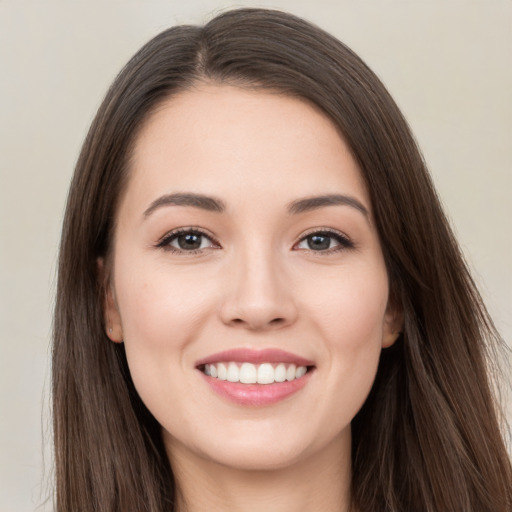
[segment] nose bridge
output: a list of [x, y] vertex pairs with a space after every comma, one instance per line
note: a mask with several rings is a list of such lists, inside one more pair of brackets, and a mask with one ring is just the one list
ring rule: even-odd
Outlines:
[[237, 250], [233, 255], [232, 268], [228, 269], [228, 278], [229, 282], [222, 306], [222, 318], [225, 323], [232, 325], [240, 325], [253, 330], [264, 329], [286, 325], [294, 321], [296, 317], [295, 305], [286, 281], [286, 272], [283, 272], [282, 263], [276, 250], [268, 243], [258, 243], [254, 240]]

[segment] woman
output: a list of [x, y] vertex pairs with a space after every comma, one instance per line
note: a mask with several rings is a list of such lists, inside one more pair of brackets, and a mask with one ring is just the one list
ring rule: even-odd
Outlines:
[[133, 511], [255, 510], [454, 511], [509, 511], [512, 503], [512, 471], [500, 432], [497, 409], [490, 387], [486, 354], [500, 343], [463, 261], [407, 124], [379, 80], [351, 50], [319, 29], [286, 13], [246, 8], [225, 13], [203, 27], [177, 26], [158, 35], [136, 54], [115, 80], [93, 123], [78, 162], [69, 197], [62, 237], [54, 337], [53, 388], [58, 510]]

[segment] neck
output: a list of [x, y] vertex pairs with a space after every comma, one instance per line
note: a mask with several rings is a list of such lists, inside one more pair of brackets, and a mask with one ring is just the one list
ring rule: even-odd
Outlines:
[[350, 485], [351, 475], [350, 452], [350, 439], [342, 441], [338, 440], [310, 457], [283, 468], [264, 470], [243, 470], [222, 465], [191, 454], [183, 447], [175, 444], [170, 452], [177, 493], [177, 512], [201, 512], [205, 510], [212, 512], [259, 512], [263, 510], [271, 510], [275, 512], [350, 512]]

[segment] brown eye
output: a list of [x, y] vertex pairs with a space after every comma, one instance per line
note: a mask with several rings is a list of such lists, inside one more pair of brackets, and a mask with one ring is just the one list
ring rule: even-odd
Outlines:
[[186, 250], [193, 250], [201, 248], [202, 239], [205, 238], [203, 234], [189, 233], [187, 234], [182, 234], [177, 236], [173, 241], [168, 243], [172, 246], [175, 241], [179, 249]]
[[157, 247], [176, 253], [193, 253], [200, 252], [204, 249], [220, 247], [210, 237], [201, 231], [188, 229], [184, 229], [168, 233], [157, 245]]
[[309, 248], [313, 250], [325, 250], [330, 248], [331, 246], [332, 237], [324, 235], [312, 235], [306, 238], [307, 242]]
[[301, 240], [297, 246], [298, 249], [305, 249], [317, 252], [327, 252], [329, 253], [354, 247], [354, 245], [349, 238], [337, 232], [329, 231], [319, 231], [310, 234], [301, 239]]

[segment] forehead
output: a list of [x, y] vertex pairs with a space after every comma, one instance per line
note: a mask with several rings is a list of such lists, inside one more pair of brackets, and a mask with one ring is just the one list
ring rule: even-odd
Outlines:
[[249, 90], [234, 86], [205, 84], [180, 93], [163, 102], [147, 119], [136, 139], [131, 159], [130, 178], [126, 195], [147, 204], [162, 194], [188, 191], [225, 197], [228, 201], [276, 201], [284, 204], [303, 194], [348, 193], [358, 196], [370, 211], [370, 204], [361, 173], [339, 131], [331, 120], [317, 108], [305, 101], [278, 93]]

